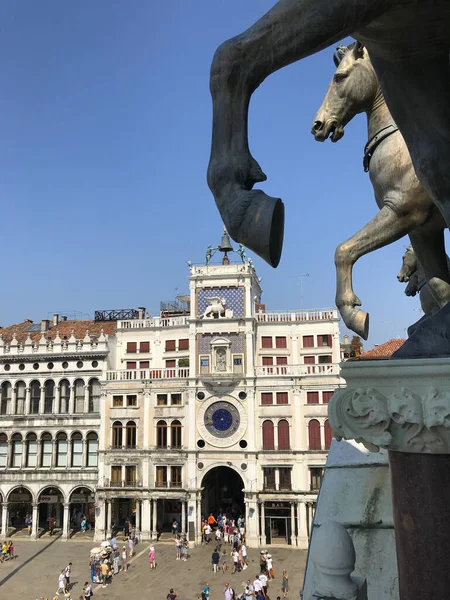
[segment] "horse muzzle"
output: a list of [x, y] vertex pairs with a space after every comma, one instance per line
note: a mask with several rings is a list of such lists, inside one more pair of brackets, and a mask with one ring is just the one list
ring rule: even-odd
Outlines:
[[344, 128], [334, 117], [325, 121], [318, 119], [315, 120], [312, 127], [311, 132], [316, 141], [324, 142], [329, 136], [332, 142], [337, 142], [343, 137], [344, 133]]

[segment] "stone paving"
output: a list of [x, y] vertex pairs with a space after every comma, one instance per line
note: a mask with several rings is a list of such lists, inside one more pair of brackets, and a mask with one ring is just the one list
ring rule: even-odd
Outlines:
[[[190, 559], [186, 562], [175, 560], [174, 544], [167, 539], [155, 544], [157, 564], [156, 571], [150, 571], [148, 561], [148, 544], [137, 544], [136, 549], [137, 555], [131, 559], [128, 572], [119, 573], [106, 589], [94, 584], [94, 598], [113, 600], [132, 599], [165, 600], [169, 589], [173, 587], [180, 600], [196, 600], [206, 583], [211, 584], [210, 600], [223, 600], [224, 583], [228, 581], [238, 594], [243, 590], [242, 583], [247, 579], [253, 579], [259, 570], [259, 550], [249, 549], [249, 569], [231, 576], [229, 571], [225, 574], [213, 574], [211, 567], [212, 544], [190, 549]], [[57, 587], [58, 574], [69, 562], [73, 563], [73, 581], [72, 600], [79, 600], [84, 582], [89, 579], [89, 551], [93, 542], [74, 540], [63, 542], [55, 538], [36, 541], [15, 539], [17, 559], [0, 564], [0, 596], [9, 600], [36, 600], [40, 595], [51, 600]], [[276, 579], [271, 583], [269, 592], [270, 600], [276, 600], [277, 595], [281, 595], [281, 573], [284, 567], [288, 570], [290, 587], [289, 598], [297, 600], [302, 586], [306, 555], [306, 551], [270, 547], [269, 551], [273, 556]]]

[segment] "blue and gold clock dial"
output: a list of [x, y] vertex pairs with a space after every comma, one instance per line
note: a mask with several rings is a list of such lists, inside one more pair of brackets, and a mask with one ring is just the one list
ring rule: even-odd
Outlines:
[[230, 403], [225, 401], [219, 401], [210, 405], [207, 409], [204, 415], [204, 423], [208, 432], [218, 438], [226, 438], [235, 434], [239, 427], [240, 421], [240, 417], [238, 409]]

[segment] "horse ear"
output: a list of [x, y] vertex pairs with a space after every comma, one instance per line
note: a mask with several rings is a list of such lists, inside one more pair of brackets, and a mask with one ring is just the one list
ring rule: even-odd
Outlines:
[[334, 63], [337, 68], [341, 62], [343, 57], [348, 51], [348, 47], [343, 45], [339, 45], [336, 49], [336, 51], [333, 56]]
[[353, 55], [355, 59], [356, 60], [364, 57], [364, 46], [358, 41], [357, 40], [353, 47]]

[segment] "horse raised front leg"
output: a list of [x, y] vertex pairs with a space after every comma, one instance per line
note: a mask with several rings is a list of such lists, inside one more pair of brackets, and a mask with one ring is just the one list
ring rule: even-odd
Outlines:
[[417, 226], [417, 213], [399, 215], [389, 206], [384, 206], [377, 215], [357, 233], [336, 248], [335, 259], [337, 279], [336, 296], [336, 304], [346, 326], [364, 339], [368, 338], [369, 324], [369, 315], [365, 312], [355, 308], [361, 305], [360, 299], [354, 294], [352, 283], [352, 269], [355, 262], [362, 256], [397, 240]]
[[329, 0], [319, 3], [315, 0], [280, 0], [270, 11], [244, 33], [222, 44], [215, 53], [211, 69], [210, 87], [213, 101], [213, 125], [211, 154], [208, 172], [208, 183], [227, 229], [234, 240], [247, 246], [273, 266], [277, 266], [281, 255], [284, 225], [284, 207], [280, 199], [270, 197], [260, 190], [252, 190], [254, 184], [267, 179], [250, 152], [248, 142], [248, 111], [251, 95], [267, 76], [285, 66], [299, 60], [332, 44], [391, 9], [396, 4], [396, 0]]

